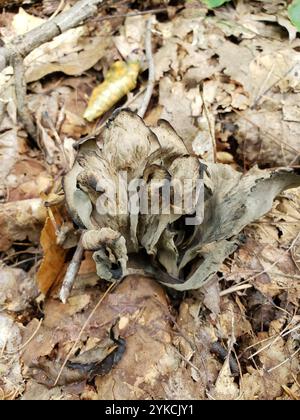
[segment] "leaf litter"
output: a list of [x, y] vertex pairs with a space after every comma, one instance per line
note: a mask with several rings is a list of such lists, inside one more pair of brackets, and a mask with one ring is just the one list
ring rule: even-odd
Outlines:
[[[158, 6], [151, 3], [115, 4], [107, 11], [117, 16], [110, 20], [105, 7], [85, 24], [69, 30], [32, 51], [24, 60], [28, 106], [37, 128], [39, 150], [32, 148], [17, 114], [13, 69], [7, 66], [0, 75], [0, 152], [4, 163], [1, 167], [0, 242], [1, 258], [0, 399], [234, 399], [299, 399], [299, 281], [300, 277], [299, 198], [299, 68], [299, 39], [280, 2], [239, 2], [210, 11], [198, 1], [188, 1], [177, 8], [168, 4], [153, 23], [152, 38], [155, 72], [155, 89], [144, 121], [136, 116], [147, 82], [148, 57], [145, 52], [147, 10]], [[203, 177], [205, 205], [203, 222], [193, 230], [183, 229], [185, 219], [193, 215], [195, 207], [183, 214], [132, 217], [97, 214], [95, 182], [101, 180], [102, 190], [117, 182], [117, 172], [126, 168], [131, 179], [140, 178], [148, 182], [182, 176]], [[141, 70], [136, 82], [108, 105], [100, 119], [89, 123], [83, 117], [93, 90], [103, 83], [115, 62], [130, 62], [133, 55], [138, 58]], [[1, 35], [5, 43], [45, 21], [56, 9], [45, 0], [41, 10], [35, 5], [1, 15]], [[83, 228], [84, 257], [66, 305], [59, 301], [59, 291], [81, 233]], [[116, 107], [130, 108], [113, 115], [109, 125], [103, 125]], [[119, 206], [125, 206], [124, 196], [120, 196]], [[113, 282], [109, 294], [107, 281]]]

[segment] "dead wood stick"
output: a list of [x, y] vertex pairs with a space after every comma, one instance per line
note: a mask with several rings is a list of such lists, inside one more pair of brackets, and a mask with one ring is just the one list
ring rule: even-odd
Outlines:
[[149, 75], [147, 89], [141, 106], [138, 115], [143, 119], [145, 115], [152, 97], [155, 84], [155, 67], [152, 48], [152, 28], [153, 18], [152, 16], [147, 20], [146, 41], [146, 55], [149, 66]]
[[65, 275], [62, 287], [60, 293], [60, 300], [65, 304], [66, 304], [72, 290], [77, 275], [79, 271], [83, 255], [84, 249], [82, 243], [82, 236], [81, 236], [74, 255]]
[[14, 68], [15, 74], [15, 85], [18, 113], [21, 121], [33, 142], [37, 146], [36, 133], [37, 131], [27, 106], [26, 97], [27, 91], [24, 71], [23, 58], [36, 48], [45, 43], [50, 41], [55, 37], [66, 31], [79, 25], [96, 14], [99, 5], [106, 0], [80, 0], [69, 10], [61, 13], [54, 18], [34, 29], [24, 35], [16, 37], [9, 45], [0, 48], [0, 73], [10, 62]]
[[17, 105], [18, 115], [25, 129], [29, 135], [34, 145], [37, 146], [37, 133], [36, 128], [29, 110], [27, 104], [26, 98], [27, 90], [26, 85], [24, 64], [22, 56], [16, 52], [11, 56], [11, 63], [14, 69], [15, 87], [16, 99]]
[[103, 0], [80, 0], [70, 9], [57, 15], [54, 19], [48, 21], [25, 34], [17, 37], [8, 45], [0, 49], [0, 71], [2, 71], [9, 62], [12, 56], [16, 51], [24, 58], [32, 51], [43, 44], [49, 42], [55, 37], [66, 31], [79, 25], [86, 21], [88, 19], [96, 14], [99, 5], [105, 1]]

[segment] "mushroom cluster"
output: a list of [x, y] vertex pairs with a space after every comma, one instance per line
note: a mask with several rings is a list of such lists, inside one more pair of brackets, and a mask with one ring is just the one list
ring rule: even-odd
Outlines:
[[142, 119], [129, 110], [122, 110], [111, 119], [102, 133], [101, 142], [90, 139], [80, 146], [75, 164], [64, 180], [66, 203], [73, 221], [83, 230], [82, 242], [85, 249], [93, 251], [99, 277], [109, 281], [121, 280], [126, 275], [141, 271], [154, 277], [163, 284], [178, 290], [196, 289], [202, 286], [217, 273], [221, 264], [238, 246], [241, 232], [245, 227], [265, 214], [272, 208], [274, 198], [284, 190], [300, 185], [300, 169], [282, 168], [274, 170], [261, 170], [255, 167], [245, 174], [238, 172], [229, 165], [206, 163], [190, 153], [183, 141], [167, 121], [160, 121], [156, 127], [147, 127]]

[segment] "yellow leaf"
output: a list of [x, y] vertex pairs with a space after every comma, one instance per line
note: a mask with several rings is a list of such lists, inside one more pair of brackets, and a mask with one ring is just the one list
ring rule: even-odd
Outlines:
[[124, 96], [136, 87], [138, 75], [140, 70], [140, 65], [136, 62], [132, 62], [126, 63], [121, 61], [117, 61], [111, 67], [106, 76], [105, 80], [102, 84], [95, 88], [92, 94], [86, 111], [84, 117], [87, 121], [92, 121], [100, 117], [117, 103]]

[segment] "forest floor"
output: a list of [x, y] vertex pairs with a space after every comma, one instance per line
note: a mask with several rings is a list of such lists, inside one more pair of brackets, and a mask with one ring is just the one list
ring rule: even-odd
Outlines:
[[[140, 110], [149, 77], [145, 41], [149, 32], [149, 16], [153, 16], [151, 32], [155, 76], [154, 87], [144, 120], [148, 126], [155, 126], [159, 119], [166, 119], [183, 139], [189, 152], [207, 162], [219, 162], [245, 174], [257, 164], [260, 169], [300, 167], [300, 38], [289, 20], [282, 1], [237, 1], [211, 11], [199, 1], [107, 1], [85, 22], [34, 48], [24, 59], [24, 76], [27, 84], [26, 109], [29, 114], [21, 116], [16, 66], [4, 66], [0, 78], [0, 399], [51, 400], [171, 399], [300, 400], [300, 188], [286, 190], [276, 198], [271, 211], [243, 229], [243, 238], [236, 251], [225, 260], [211, 280], [198, 290], [179, 292], [165, 287], [155, 280], [142, 275], [128, 276], [111, 291], [110, 284], [98, 278], [91, 252], [84, 253], [73, 291], [66, 304], [59, 302], [59, 290], [74, 253], [76, 243], [64, 248], [57, 242], [57, 229], [73, 225], [63, 206], [45, 208], [44, 204], [58, 199], [62, 177], [72, 166], [76, 157], [74, 145], [87, 136], [99, 134], [115, 108], [124, 107], [135, 111]], [[91, 123], [83, 118], [93, 88], [100, 84], [116, 59], [127, 61], [135, 54], [143, 65], [135, 89]], [[6, 45], [77, 3], [67, 0], [41, 0], [2, 10], [0, 17], [0, 47]], [[37, 135], [29, 137], [31, 122]]]

